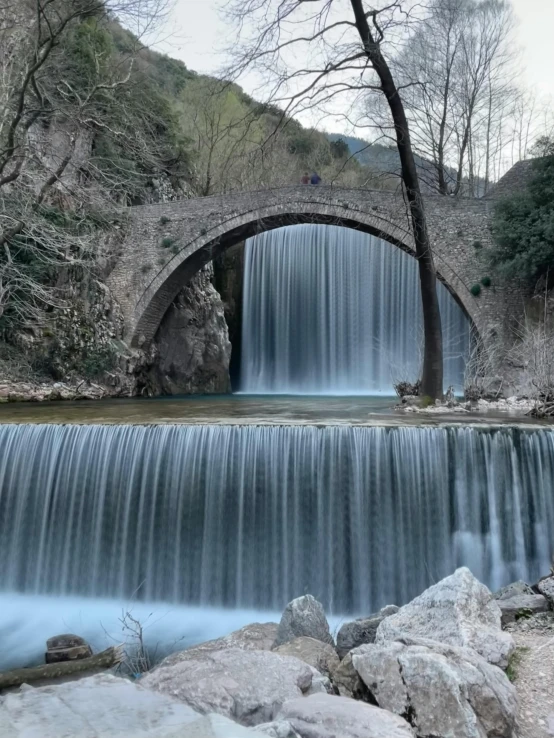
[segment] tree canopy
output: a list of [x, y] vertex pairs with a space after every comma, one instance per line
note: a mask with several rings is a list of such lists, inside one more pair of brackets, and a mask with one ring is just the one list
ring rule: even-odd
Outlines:
[[534, 284], [542, 277], [554, 274], [554, 145], [552, 141], [545, 149], [543, 140], [543, 151], [550, 151], [549, 155], [536, 159], [533, 163], [533, 175], [526, 189], [498, 202], [496, 206], [493, 221], [494, 246], [489, 255], [493, 266], [502, 276], [523, 278]]

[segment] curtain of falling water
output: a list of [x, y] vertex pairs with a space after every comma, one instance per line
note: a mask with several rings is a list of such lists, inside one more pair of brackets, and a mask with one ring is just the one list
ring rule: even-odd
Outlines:
[[[354, 230], [334, 226], [298, 225], [267, 232], [246, 242], [240, 390], [247, 393], [356, 394], [393, 394], [393, 383], [399, 380], [414, 381], [419, 376], [423, 331], [417, 263], [414, 258], [382, 240]], [[469, 350], [470, 329], [468, 320], [447, 289], [439, 283], [438, 288], [444, 338], [445, 372], [445, 389], [450, 385], [462, 389], [465, 360]]]
[[462, 564], [493, 588], [520, 578], [531, 581], [548, 571], [554, 544], [554, 432], [545, 430], [451, 428], [158, 426], [7, 426], [0, 427], [0, 591], [116, 597], [138, 596], [141, 600], [279, 609], [293, 597], [310, 591], [336, 613], [367, 613], [387, 603], [402, 604]]

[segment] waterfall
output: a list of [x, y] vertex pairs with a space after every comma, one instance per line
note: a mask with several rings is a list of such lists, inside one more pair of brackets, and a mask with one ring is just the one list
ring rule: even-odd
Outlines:
[[493, 589], [519, 578], [531, 581], [548, 571], [554, 544], [554, 431], [507, 428], [300, 426], [118, 426], [0, 425], [0, 591], [27, 594], [71, 595], [109, 598], [134, 596], [147, 601], [280, 610], [289, 599], [310, 591], [335, 613], [368, 613], [387, 603], [402, 604], [462, 564]]
[[[296, 225], [267, 232], [247, 241], [245, 255], [243, 324], [241, 358], [241, 391], [253, 394], [285, 393], [310, 394], [393, 394], [393, 383], [400, 380], [415, 381], [419, 375], [423, 333], [417, 262], [412, 257], [384, 241], [361, 232], [336, 226]], [[438, 292], [444, 333], [445, 387], [462, 388], [465, 359], [469, 348], [469, 321], [444, 285], [438, 283]]]

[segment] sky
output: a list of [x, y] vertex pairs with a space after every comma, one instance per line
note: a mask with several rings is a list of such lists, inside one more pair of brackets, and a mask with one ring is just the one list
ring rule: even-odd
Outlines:
[[[169, 38], [163, 45], [163, 50], [170, 55], [183, 60], [191, 70], [209, 73], [216, 72], [223, 62], [222, 50], [233, 41], [228, 29], [219, 16], [218, 10], [223, 0], [175, 0], [176, 4], [172, 17], [165, 30], [165, 35]], [[554, 0], [512, 0], [518, 22], [517, 39], [523, 51], [524, 78], [528, 86], [534, 88], [539, 94], [554, 97]], [[248, 79], [244, 83], [247, 92], [252, 92], [248, 88]]]

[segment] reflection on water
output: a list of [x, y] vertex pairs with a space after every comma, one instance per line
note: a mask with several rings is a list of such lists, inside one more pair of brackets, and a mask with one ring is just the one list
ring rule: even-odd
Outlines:
[[[501, 422], [514, 423], [514, 416], [499, 412], [475, 415], [461, 414], [429, 416], [403, 413], [393, 410], [398, 401], [397, 397], [347, 396], [334, 397], [328, 396], [239, 395], [169, 397], [149, 399], [120, 399], [72, 402], [10, 403], [0, 405], [0, 423], [121, 424], [190, 424], [229, 425], [244, 424], [285, 425], [300, 424], [323, 425], [436, 425], [446, 422], [459, 424]], [[538, 424], [536, 420], [518, 416], [516, 422]]]

